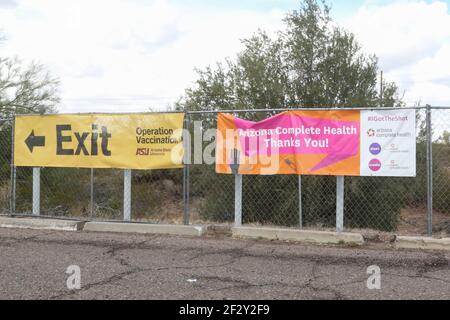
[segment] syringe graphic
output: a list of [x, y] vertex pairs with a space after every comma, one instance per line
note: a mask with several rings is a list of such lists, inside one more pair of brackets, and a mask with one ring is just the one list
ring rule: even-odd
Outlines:
[[289, 159], [285, 159], [284, 161], [295, 173], [296, 171], [296, 167], [293, 162]]
[[232, 155], [232, 159], [230, 165], [231, 170], [234, 175], [239, 174], [239, 166], [240, 166], [239, 162], [240, 158], [240, 154], [239, 150], [235, 149], [233, 149]]

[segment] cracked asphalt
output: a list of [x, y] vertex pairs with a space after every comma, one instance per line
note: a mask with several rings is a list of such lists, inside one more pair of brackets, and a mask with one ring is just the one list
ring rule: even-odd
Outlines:
[[[360, 248], [305, 245], [279, 242], [237, 240], [224, 237], [191, 238], [187, 237], [102, 233], [46, 231], [0, 228], [0, 299], [231, 299], [235, 300], [260, 299], [450, 299], [450, 252], [397, 250], [383, 246], [368, 246]], [[78, 265], [81, 270], [81, 290], [68, 290], [66, 284], [67, 278], [66, 269], [71, 265]], [[371, 264], [381, 267], [381, 290], [368, 290], [366, 284], [369, 275], [365, 272]]]

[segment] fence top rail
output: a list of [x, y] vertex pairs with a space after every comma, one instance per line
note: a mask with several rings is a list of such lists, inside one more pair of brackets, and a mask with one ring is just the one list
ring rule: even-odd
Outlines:
[[77, 113], [71, 113], [67, 112], [63, 113], [57, 113], [31, 114], [27, 113], [21, 114], [17, 114], [14, 116], [75, 116], [80, 115], [78, 116], [100, 115], [138, 115], [143, 114], [141, 115], [150, 114], [175, 114], [186, 113], [186, 112], [182, 110], [178, 111], [168, 110], [170, 111], [166, 111], [160, 110], [162, 111], [153, 111], [131, 112], [99, 112]]
[[226, 113], [240, 113], [273, 112], [296, 111], [338, 111], [343, 110], [347, 111], [352, 110], [408, 110], [423, 110], [428, 107], [422, 107], [375, 107], [367, 108], [369, 107], [353, 108], [285, 108], [263, 109], [247, 109], [225, 110], [216, 110], [194, 111], [187, 111], [188, 114], [203, 114]]
[[[336, 111], [341, 110], [345, 111], [354, 110], [424, 110], [428, 108], [425, 106], [421, 106], [417, 107], [367, 107], [345, 108], [282, 108], [260, 109], [238, 109], [210, 110], [186, 111], [182, 110], [176, 111], [172, 110], [166, 111], [163, 110], [159, 111], [127, 112], [99, 112], [77, 113], [57, 113], [35, 114], [17, 114], [17, 116], [39, 116], [46, 115], [51, 116], [78, 115], [82, 116], [97, 115], [125, 115], [132, 114], [130, 115], [149, 114], [173, 114], [177, 113], [196, 114], [206, 114], [229, 113], [248, 113], [271, 112], [298, 111]], [[450, 106], [431, 106], [430, 109], [450, 109]], [[0, 118], [0, 121], [10, 121], [15, 118]]]
[[450, 110], [450, 106], [432, 106], [431, 109], [446, 109]]

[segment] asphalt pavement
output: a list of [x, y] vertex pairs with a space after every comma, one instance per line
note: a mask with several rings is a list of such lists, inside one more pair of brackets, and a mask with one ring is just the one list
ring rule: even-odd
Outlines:
[[[225, 237], [206, 237], [198, 238], [171, 236], [103, 233], [48, 231], [0, 228], [0, 299], [222, 299], [244, 300], [252, 299], [450, 299], [450, 252], [406, 250], [397, 250], [385, 245], [357, 247], [319, 246], [280, 242], [238, 240]], [[369, 289], [367, 283], [370, 276], [367, 272], [369, 266], [379, 266], [381, 289]], [[78, 266], [80, 271], [80, 289], [68, 289], [67, 280], [72, 274], [65, 273], [70, 266]]]

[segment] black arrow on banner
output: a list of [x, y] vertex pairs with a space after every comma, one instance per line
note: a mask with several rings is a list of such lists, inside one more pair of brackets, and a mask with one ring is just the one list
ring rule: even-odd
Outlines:
[[44, 147], [45, 145], [45, 136], [35, 136], [34, 131], [33, 129], [32, 131], [25, 141], [26, 144], [31, 152], [33, 152], [34, 147]]

